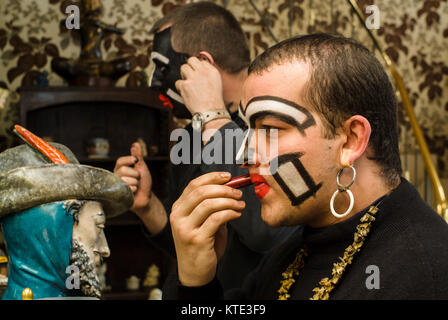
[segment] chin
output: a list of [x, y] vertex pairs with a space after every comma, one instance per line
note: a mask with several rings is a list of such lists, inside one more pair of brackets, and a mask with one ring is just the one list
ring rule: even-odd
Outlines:
[[280, 227], [285, 225], [283, 210], [279, 210], [279, 208], [274, 208], [267, 205], [262, 204], [261, 211], [261, 217], [262, 219], [268, 226], [273, 227]]
[[277, 203], [273, 205], [265, 204], [264, 205], [262, 201], [261, 214], [261, 218], [268, 226], [273, 227], [278, 227], [293, 226], [301, 224], [304, 222], [301, 218], [302, 214], [294, 207], [282, 205], [277, 202]]

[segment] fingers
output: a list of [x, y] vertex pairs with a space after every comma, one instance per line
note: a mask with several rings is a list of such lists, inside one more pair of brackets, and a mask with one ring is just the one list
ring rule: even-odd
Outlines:
[[220, 229], [224, 225], [228, 222], [235, 219], [239, 218], [241, 216], [241, 212], [233, 210], [223, 210], [214, 213], [207, 218], [200, 228], [199, 233], [206, 237], [215, 235]]
[[[209, 185], [220, 185], [230, 180], [231, 176], [229, 172], [212, 172], [203, 175], [191, 181], [184, 190], [184, 191], [177, 201], [173, 204], [172, 208], [173, 212], [177, 207], [182, 206], [182, 211], [187, 215], [203, 200], [208, 197], [231, 197], [238, 194], [233, 192], [235, 189], [225, 186], [221, 186], [225, 188], [216, 188]], [[197, 190], [199, 187], [207, 185], [207, 187]], [[205, 193], [207, 196], [203, 197]]]
[[136, 165], [140, 162], [139, 158], [144, 162], [142, 158], [140, 145], [138, 143], [134, 143], [131, 148], [131, 156], [126, 156], [118, 158], [114, 170], [114, 174], [118, 175], [122, 180], [130, 186], [131, 190], [135, 193], [138, 188], [139, 181], [141, 178], [141, 173], [136, 169]]
[[121, 177], [128, 177], [138, 179], [139, 181], [141, 176], [139, 171], [131, 167], [123, 166], [118, 169], [116, 173]]
[[192, 75], [194, 71], [192, 67], [187, 63], [188, 64], [183, 64], [180, 69], [180, 72], [182, 79], [186, 79], [191, 78]]
[[114, 169], [114, 173], [122, 167], [130, 167], [134, 165], [139, 160], [135, 158], [137, 157], [131, 156], [125, 156], [117, 159], [116, 164]]
[[208, 61], [206, 60], [201, 61], [196, 57], [191, 57], [187, 60], [187, 64], [194, 70], [198, 70], [202, 65], [203, 67], [205, 62], [206, 63], [209, 65]]
[[186, 80], [191, 78], [194, 74], [196, 72], [203, 69], [203, 68], [207, 68], [212, 66], [209, 62], [208, 60], [200, 60], [196, 57], [190, 57], [185, 64], [182, 65], [180, 69], [180, 73], [183, 80]]
[[136, 157], [139, 161], [144, 159], [143, 158], [140, 144], [138, 142], [134, 142], [131, 147], [130, 151], [132, 156]]
[[129, 186], [133, 192], [137, 191], [138, 187], [139, 180], [137, 180], [137, 179], [124, 176], [120, 178], [125, 182], [125, 183], [129, 185]]
[[236, 212], [239, 212], [244, 209], [245, 205], [245, 201], [238, 201], [237, 199], [229, 198], [209, 198], [201, 202], [192, 212], [189, 220], [193, 227], [202, 225], [205, 221], [214, 216], [215, 213], [220, 211], [227, 210], [232, 210]]
[[[180, 197], [173, 206], [173, 211], [180, 207], [179, 215], [184, 216], [192, 215], [192, 214], [197, 207], [202, 208], [202, 207], [211, 208], [209, 211], [216, 211], [224, 209], [225, 206], [234, 205], [234, 201], [238, 200], [243, 196], [241, 191], [227, 186], [219, 185], [209, 185], [200, 186], [189, 192], [188, 191]], [[200, 224], [205, 218], [201, 215], [207, 215], [207, 211], [199, 215], [195, 222], [196, 224]], [[229, 202], [222, 203], [225, 200], [229, 200]], [[217, 198], [223, 198], [220, 202]], [[199, 211], [200, 213], [204, 211]]]

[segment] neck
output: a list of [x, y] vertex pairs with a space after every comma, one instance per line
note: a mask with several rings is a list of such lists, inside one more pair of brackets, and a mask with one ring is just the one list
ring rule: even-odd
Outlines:
[[220, 70], [223, 86], [223, 96], [225, 105], [232, 103], [230, 108], [230, 112], [234, 112], [238, 110], [238, 105], [241, 98], [243, 85], [244, 82], [247, 77], [247, 68], [237, 73], [231, 74], [224, 71]]

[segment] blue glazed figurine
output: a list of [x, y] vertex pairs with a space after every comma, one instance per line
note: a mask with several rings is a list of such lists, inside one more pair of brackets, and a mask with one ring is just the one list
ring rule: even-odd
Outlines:
[[32, 293], [33, 299], [43, 299], [77, 297], [89, 297], [100, 298], [99, 284], [96, 269], [110, 253], [103, 230], [106, 218], [120, 214], [129, 209], [133, 202], [133, 196], [129, 187], [109, 171], [80, 164], [70, 150], [63, 145], [52, 143], [52, 145], [66, 157], [69, 163], [65, 164], [50, 163], [46, 158], [27, 145], [23, 145], [0, 152], [0, 220], [9, 257], [9, 276], [7, 288], [2, 299], [21, 299], [24, 292]]

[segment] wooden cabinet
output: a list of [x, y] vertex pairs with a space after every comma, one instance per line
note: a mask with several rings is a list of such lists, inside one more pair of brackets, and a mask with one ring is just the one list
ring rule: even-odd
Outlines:
[[[155, 92], [148, 88], [137, 88], [133, 89], [123, 88], [41, 87], [21, 88], [21, 124], [35, 134], [65, 145], [71, 149], [81, 163], [113, 171], [116, 159], [121, 156], [129, 155], [130, 144], [140, 138], [147, 144], [148, 154], [145, 160], [151, 171], [153, 178], [153, 191], [162, 199], [166, 197], [168, 190], [170, 135], [172, 128], [172, 119], [171, 110], [163, 106]], [[158, 283], [163, 283], [167, 273], [173, 262], [163, 251], [151, 245], [144, 236], [139, 219], [133, 213], [129, 212], [107, 221], [105, 232], [112, 255], [106, 261], [108, 269], [106, 276], [108, 285], [112, 285], [112, 292], [102, 294], [105, 299], [146, 299], [148, 295], [147, 291], [133, 292], [126, 292], [126, 279], [134, 274], [143, 280], [150, 264], [156, 264], [162, 273]], [[106, 138], [111, 148], [107, 157], [99, 158], [90, 158], [87, 152], [87, 142], [94, 137]]]

